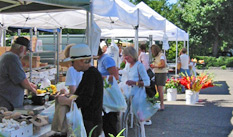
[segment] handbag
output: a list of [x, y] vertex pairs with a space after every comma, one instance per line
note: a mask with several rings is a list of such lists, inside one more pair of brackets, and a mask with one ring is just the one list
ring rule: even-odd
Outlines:
[[147, 73], [150, 79], [151, 80], [155, 75], [150, 68], [147, 70]]
[[[156, 84], [155, 80], [150, 79], [150, 86], [145, 86], [145, 90], [147, 95], [149, 98], [153, 98], [155, 95], [156, 93], [155, 82]], [[142, 81], [142, 79], [140, 75], [138, 69], [137, 72], [138, 70], [139, 81]]]

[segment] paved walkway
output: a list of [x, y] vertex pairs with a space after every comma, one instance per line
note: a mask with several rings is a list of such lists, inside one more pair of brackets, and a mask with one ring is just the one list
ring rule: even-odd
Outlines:
[[[208, 70], [209, 73], [215, 73], [215, 81], [223, 86], [219, 87], [214, 87], [205, 89], [200, 92], [199, 98], [200, 102], [194, 105], [185, 105], [185, 94], [178, 94], [177, 101], [169, 102], [165, 100], [165, 111], [157, 112], [152, 118], [153, 125], [149, 126], [146, 126], [146, 136], [149, 137], [233, 137], [233, 84], [233, 70], [213, 70]], [[134, 133], [134, 129], [130, 129], [129, 133], [129, 137], [135, 137]]]

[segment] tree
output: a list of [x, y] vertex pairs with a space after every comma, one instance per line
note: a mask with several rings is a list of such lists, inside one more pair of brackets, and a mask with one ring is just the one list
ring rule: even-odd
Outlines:
[[[202, 54], [206, 54], [210, 51], [212, 50], [213, 56], [217, 56], [219, 50], [223, 43], [228, 44], [232, 44], [233, 38], [233, 17], [231, 13], [233, 13], [232, 5], [233, 1], [231, 0], [180, 0], [179, 3], [180, 8], [180, 12], [179, 13], [181, 14], [180, 18], [182, 26], [189, 32], [190, 36], [190, 46], [197, 54], [200, 50]], [[197, 51], [196, 52], [194, 47], [197, 47]]]

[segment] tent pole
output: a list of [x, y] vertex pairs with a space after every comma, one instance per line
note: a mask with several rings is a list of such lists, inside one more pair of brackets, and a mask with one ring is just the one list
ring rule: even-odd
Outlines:
[[3, 42], [2, 40], [3, 44], [2, 46], [6, 46], [6, 29], [7, 28], [3, 29]]
[[3, 33], [4, 29], [2, 25], [0, 23], [0, 47], [3, 47], [3, 35], [4, 37]]
[[21, 29], [18, 29], [17, 31], [17, 35], [20, 36], [21, 34]]
[[63, 48], [62, 43], [62, 30], [64, 29], [60, 28], [59, 35], [59, 51], [63, 51], [63, 49], [62, 46]]
[[178, 30], [177, 28], [176, 41], [176, 60], [175, 73], [175, 79], [177, 79], [177, 60], [178, 56], [177, 58], [178, 54]]
[[[56, 56], [57, 47], [56, 42], [56, 30], [57, 32], [56, 28], [53, 33], [53, 37], [54, 51], [55, 51], [54, 54], [54, 67], [56, 67], [56, 58], [55, 60]], [[56, 77], [55, 79], [57, 80]]]
[[95, 32], [92, 32], [94, 27], [93, 25], [94, 23], [93, 22], [94, 18], [93, 13], [93, 3], [91, 0], [90, 7], [90, 23], [89, 36], [90, 34], [89, 41], [89, 45], [88, 45], [91, 51], [91, 57], [92, 55], [91, 64], [94, 65], [93, 54], [93, 40], [94, 38], [93, 33]]
[[89, 13], [90, 12], [86, 11], [86, 24], [87, 22], [86, 27], [86, 42], [89, 47], [90, 41], [89, 39], [91, 38], [89, 38], [90, 36], [89, 32], [90, 34], [89, 30], [90, 32], [90, 26]]
[[138, 16], [137, 21], [137, 26], [135, 26], [135, 47], [133, 48], [135, 48], [138, 54], [138, 35], [139, 21], [139, 9], [137, 9], [137, 18]]
[[188, 34], [187, 45], [187, 52], [189, 56], [189, 36]]
[[151, 35], [149, 35], [149, 63], [153, 62], [152, 61], [152, 59], [151, 46], [152, 46], [153, 36]]
[[61, 42], [60, 44], [61, 40], [60, 41], [61, 37], [60, 34], [61, 36], [61, 27], [58, 31], [57, 29], [57, 43], [56, 54], [56, 58], [57, 62], [56, 60], [57, 64], [57, 75], [55, 76], [57, 76], [56, 80], [57, 78], [56, 83], [60, 82], [59, 81], [59, 74], [60, 76], [59, 71], [59, 52], [60, 46]]
[[[30, 76], [29, 80], [31, 83], [32, 69], [32, 51], [30, 51], [29, 56], [29, 63], [30, 69], [29, 76]], [[30, 46], [32, 50], [32, 40], [33, 34], [33, 30], [32, 29], [34, 28], [31, 28], [30, 31]]]

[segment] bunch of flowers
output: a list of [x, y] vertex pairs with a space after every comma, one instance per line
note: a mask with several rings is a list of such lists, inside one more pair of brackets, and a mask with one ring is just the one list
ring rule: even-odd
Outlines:
[[179, 82], [180, 83], [179, 79], [175, 79], [172, 77], [171, 79], [167, 79], [165, 86], [166, 89], [171, 88], [179, 88], [180, 86]]
[[212, 83], [214, 82], [213, 80], [214, 76], [211, 74], [207, 75], [206, 73], [201, 73], [201, 74], [195, 77], [196, 76], [189, 76], [186, 74], [187, 75], [182, 74], [182, 78], [180, 80], [180, 84], [184, 86], [185, 86], [185, 88], [193, 91], [198, 92], [202, 89], [204, 89], [210, 87], [217, 86], [219, 85]]

